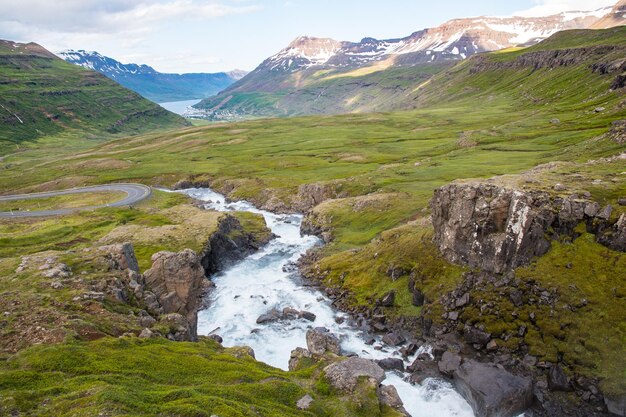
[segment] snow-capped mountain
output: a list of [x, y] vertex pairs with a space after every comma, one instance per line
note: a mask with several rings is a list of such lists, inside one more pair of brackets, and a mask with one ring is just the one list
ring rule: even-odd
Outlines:
[[[443, 59], [462, 59], [477, 53], [536, 43], [561, 30], [589, 28], [600, 22], [608, 15], [620, 16], [609, 7], [591, 11], [573, 11], [545, 17], [484, 17], [453, 19], [435, 28], [426, 29], [416, 32], [405, 38], [381, 40], [365, 38], [359, 42], [344, 42], [326, 38], [298, 37], [285, 48], [262, 63], [258, 68], [264, 70], [292, 72], [312, 67], [345, 67], [360, 66], [387, 59], [397, 60], [396, 64], [407, 65]], [[622, 16], [610, 25], [626, 24], [626, 18]]]
[[68, 62], [100, 72], [112, 79], [122, 76], [124, 74], [155, 74], [158, 72], [151, 67], [146, 65], [128, 64], [124, 64], [114, 59], [102, 55], [95, 51], [75, 50], [66, 50], [56, 54], [61, 58]]
[[169, 74], [159, 72], [147, 65], [129, 64], [124, 64], [112, 58], [104, 56], [95, 51], [75, 50], [66, 50], [56, 54], [61, 58], [68, 62], [99, 72], [151, 100], [159, 102], [199, 99], [209, 97], [226, 88], [247, 74], [245, 71], [237, 70], [229, 72], [213, 73]]
[[367, 37], [358, 42], [337, 41], [333, 39], [302, 36], [295, 39], [285, 48], [265, 60], [253, 71], [214, 97], [204, 100], [195, 107], [204, 111], [207, 118], [224, 119], [255, 116], [281, 116], [295, 114], [323, 114], [384, 109], [387, 104], [405, 100], [406, 93], [427, 81], [430, 77], [462, 60], [478, 53], [499, 50], [516, 46], [531, 46], [561, 31], [571, 29], [602, 29], [626, 24], [626, 0], [620, 0], [615, 6], [588, 11], [571, 11], [544, 17], [478, 17], [454, 19], [434, 28], [423, 29], [403, 38], [381, 40]]

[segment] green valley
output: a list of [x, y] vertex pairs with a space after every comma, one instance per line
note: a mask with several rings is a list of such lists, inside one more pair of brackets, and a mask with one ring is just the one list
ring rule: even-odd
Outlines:
[[[625, 257], [619, 238], [626, 228], [626, 26], [608, 29], [563, 31], [534, 46], [479, 54], [461, 62], [386, 69], [365, 74], [342, 71], [314, 75], [315, 81], [296, 92], [233, 94], [231, 99], [242, 112], [271, 105], [285, 115], [349, 109], [351, 114], [271, 118], [194, 126], [100, 76], [48, 56], [37, 47], [0, 44], [0, 103], [5, 111], [0, 123], [0, 194], [17, 194], [115, 182], [137, 182], [160, 188], [210, 187], [233, 200], [246, 200], [275, 213], [304, 213], [303, 231], [318, 235], [326, 244], [311, 250], [298, 264], [305, 278], [320, 286], [339, 308], [373, 323], [383, 318], [381, 334], [401, 328], [418, 340], [446, 340], [443, 350], [492, 361], [529, 377], [545, 398], [534, 402], [532, 415], [545, 416], [557, 405], [564, 415], [578, 408], [603, 415], [626, 397]], [[130, 208], [102, 209], [50, 219], [0, 220], [0, 311], [10, 313], [0, 319], [0, 415], [85, 415], [242, 416], [247, 415], [392, 416], [402, 412], [378, 400], [376, 388], [359, 379], [360, 389], [348, 394], [328, 385], [325, 366], [338, 358], [326, 352], [318, 363], [309, 358], [288, 373], [254, 360], [245, 349], [227, 348], [202, 335], [199, 342], [171, 341], [178, 330], [161, 315], [151, 329], [155, 337], [139, 339], [144, 297], [75, 299], [111, 280], [127, 285], [131, 280], [99, 247], [131, 242], [141, 275], [158, 264], [155, 252], [193, 249], [202, 259], [220, 242], [231, 240], [259, 249], [270, 235], [260, 215], [203, 211], [187, 196], [156, 190], [151, 200]], [[433, 191], [452, 182], [461, 187], [475, 183], [495, 196], [508, 193], [528, 204], [528, 213], [540, 212], [532, 238], [549, 242], [545, 251], [506, 269], [489, 269], [445, 253], [435, 223], [454, 208], [433, 206]], [[68, 266], [75, 273], [61, 289], [52, 289], [59, 278], [42, 278], [36, 267], [48, 256]], [[474, 188], [465, 197], [477, 211], [484, 203], [487, 218], [499, 209], [510, 218], [517, 203], [500, 207], [478, 199]], [[511, 233], [496, 214], [496, 225], [489, 224], [475, 234]], [[555, 389], [551, 368], [564, 373], [568, 389]], [[295, 403], [307, 393], [316, 399], [311, 408], [299, 411]], [[204, 103], [210, 108], [225, 97], [218, 96]], [[225, 216], [236, 226], [221, 230]], [[388, 112], [370, 112], [384, 102]], [[25, 257], [32, 260], [32, 266], [20, 269]], [[293, 110], [292, 100], [307, 106]], [[25, 325], [30, 319], [44, 331]], [[37, 331], [46, 337], [28, 340]], [[322, 94], [331, 85], [335, 95]]]

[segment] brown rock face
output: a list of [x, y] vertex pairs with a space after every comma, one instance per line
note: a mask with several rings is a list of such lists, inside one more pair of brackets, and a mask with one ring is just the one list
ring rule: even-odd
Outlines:
[[623, 243], [619, 238], [624, 228], [620, 222], [611, 226], [606, 211], [610, 212], [610, 205], [599, 211], [597, 203], [575, 197], [563, 198], [553, 198], [549, 193], [537, 191], [524, 192], [484, 183], [450, 184], [437, 189], [431, 202], [433, 223], [435, 231], [435, 241], [443, 255], [452, 262], [464, 264], [491, 272], [500, 273], [528, 263], [533, 257], [545, 254], [550, 247], [550, 235], [575, 235], [574, 228], [581, 222], [587, 222], [587, 228], [597, 234], [599, 242], [616, 250], [624, 250]]
[[158, 252], [152, 256], [153, 266], [144, 273], [146, 286], [153, 292], [162, 308], [164, 313], [177, 313], [186, 318], [189, 326], [189, 339], [194, 341], [197, 337], [197, 311], [202, 293], [205, 276], [204, 270], [196, 253], [188, 248], [178, 253], [168, 252]]

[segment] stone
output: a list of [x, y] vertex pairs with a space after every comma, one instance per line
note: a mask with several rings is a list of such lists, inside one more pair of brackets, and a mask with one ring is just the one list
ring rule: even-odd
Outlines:
[[328, 329], [320, 327], [308, 330], [306, 334], [306, 339], [308, 350], [315, 355], [322, 355], [328, 351], [329, 352], [338, 355], [340, 354], [340, 346], [339, 339], [334, 335], [330, 333]]
[[462, 360], [461, 356], [449, 351], [445, 351], [441, 359], [438, 363], [438, 368], [441, 373], [447, 376], [452, 376], [454, 371], [458, 369], [461, 364]]
[[548, 372], [548, 388], [552, 391], [570, 391], [572, 390], [569, 379], [561, 367], [558, 364], [551, 367]]
[[558, 183], [554, 185], [553, 189], [556, 191], [563, 191], [567, 190], [567, 187], [564, 185], [560, 183]]
[[594, 110], [595, 113], [599, 113], [604, 111], [606, 110], [605, 107], [596, 107]]
[[345, 392], [353, 392], [357, 385], [359, 377], [366, 377], [377, 387], [382, 382], [385, 377], [385, 372], [381, 367], [372, 360], [355, 357], [339, 362], [334, 363], [324, 368], [325, 375], [331, 385], [338, 390]]
[[586, 216], [591, 218], [596, 216], [602, 207], [596, 202], [591, 202], [586, 204], [584, 209], [584, 213]]
[[425, 379], [432, 378], [440, 378], [440, 374], [437, 363], [433, 361], [421, 361], [417, 360], [407, 367], [408, 371], [412, 372], [410, 379], [412, 383], [421, 384]]
[[452, 312], [447, 313], [447, 318], [453, 321], [457, 321], [459, 317], [459, 312], [455, 311], [450, 311]]
[[468, 402], [478, 417], [510, 417], [517, 416], [531, 406], [533, 401], [533, 387], [531, 378], [514, 375], [507, 371], [491, 364], [486, 364], [471, 360], [461, 365], [454, 373], [454, 383], [458, 391]]
[[622, 206], [626, 206], [626, 198], [619, 198], [618, 201], [618, 205]]
[[376, 363], [384, 369], [387, 370], [393, 370], [404, 371], [404, 363], [402, 359], [396, 358], [384, 358], [386, 359], [377, 360]]
[[271, 310], [259, 316], [256, 321], [257, 324], [264, 324], [279, 320], [282, 316], [280, 312], [279, 311], [275, 309], [271, 309]]
[[[300, 313], [299, 311], [293, 308], [289, 307], [285, 307], [282, 311], [282, 315], [280, 315], [281, 318], [286, 319], [295, 319], [299, 317]], [[257, 319], [257, 324], [259, 323]]]
[[607, 205], [596, 214], [596, 217], [605, 220], [609, 220], [613, 209], [611, 205]]
[[62, 283], [58, 281], [55, 281], [50, 284], [51, 288], [56, 289], [61, 289], [63, 288], [63, 284]]
[[405, 415], [409, 416], [404, 409], [404, 405], [394, 385], [381, 385], [377, 390], [377, 395], [381, 404], [386, 405], [394, 409], [399, 410]]
[[223, 339], [220, 335], [216, 334], [211, 334], [207, 336], [210, 339], [218, 343], [223, 343]]
[[497, 340], [491, 339], [487, 344], [486, 349], [489, 351], [495, 351], [498, 349], [498, 345], [496, 341]]
[[170, 333], [167, 335], [170, 340], [181, 341], [187, 341], [191, 340], [191, 326], [186, 317], [180, 314], [176, 313], [168, 313], [170, 314], [165, 314], [159, 317], [159, 324], [170, 330]]
[[465, 340], [469, 343], [484, 346], [490, 341], [491, 337], [489, 333], [483, 331], [472, 326], [465, 325], [463, 332]]
[[99, 247], [98, 250], [105, 253], [106, 258], [110, 261], [110, 265], [111, 269], [124, 270], [130, 270], [138, 274], [139, 272], [139, 268], [133, 247], [131, 243], [125, 242], [127, 243], [117, 244]]
[[171, 252], [158, 252], [152, 256], [152, 266], [144, 273], [145, 284], [155, 296], [164, 313], [177, 313], [183, 315], [189, 324], [189, 340], [193, 341], [197, 340], [197, 311], [200, 305], [200, 299], [203, 292], [204, 285], [206, 278], [199, 256], [189, 248], [177, 253]]
[[303, 410], [308, 410], [314, 400], [308, 393], [301, 398], [297, 401], [296, 405], [298, 409]]
[[43, 271], [41, 275], [47, 278], [66, 278], [71, 276], [71, 270], [66, 264], [62, 263], [58, 263], [54, 265], [47, 264], [43, 265], [44, 273]]
[[515, 289], [509, 294], [509, 298], [511, 301], [516, 307], [520, 307], [523, 303], [523, 293], [521, 290]]
[[533, 367], [537, 365], [538, 360], [536, 356], [529, 355], [525, 355], [522, 360], [522, 363], [529, 367]]
[[146, 316], [142, 316], [138, 318], [138, 322], [141, 327], [147, 328], [151, 327], [155, 324], [157, 320], [151, 316], [147, 315]]
[[470, 294], [467, 292], [455, 301], [455, 304], [456, 308], [460, 308], [466, 306], [470, 301]]
[[610, 413], [617, 416], [622, 416], [622, 417], [626, 416], [626, 394], [618, 395], [617, 396], [604, 394], [604, 401], [607, 408]]
[[312, 354], [309, 350], [299, 347], [291, 351], [290, 358], [288, 364], [288, 369], [291, 371], [298, 370], [302, 364], [303, 360], [312, 358]]
[[306, 311], [302, 311], [299, 313], [299, 317], [311, 322], [314, 322], [316, 319], [316, 315], [313, 313]]
[[251, 347], [247, 346], [237, 346], [228, 349], [229, 353], [230, 353], [235, 357], [241, 359], [246, 358], [246, 357], [255, 359], [255, 353], [253, 349]]
[[150, 329], [146, 328], [144, 328], [139, 335], [139, 338], [151, 338], [155, 335], [154, 334]]
[[383, 296], [380, 300], [380, 305], [384, 307], [390, 307], [394, 305], [396, 292], [395, 290], [391, 290]]
[[423, 306], [425, 301], [425, 298], [423, 293], [419, 290], [418, 289], [414, 289], [412, 295], [412, 304], [415, 306]]
[[406, 340], [404, 336], [397, 332], [392, 332], [387, 334], [382, 337], [382, 342], [388, 345], [393, 347], [398, 346], [404, 343], [405, 343]]

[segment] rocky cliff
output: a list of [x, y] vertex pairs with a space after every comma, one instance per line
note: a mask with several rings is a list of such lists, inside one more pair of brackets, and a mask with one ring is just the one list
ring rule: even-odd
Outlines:
[[534, 257], [543, 255], [549, 250], [551, 240], [563, 235], [574, 236], [578, 225], [584, 222], [587, 230], [597, 233], [599, 242], [613, 249], [622, 251], [626, 250], [626, 219], [624, 214], [615, 222], [611, 222], [612, 206], [601, 207], [598, 203], [574, 194], [566, 198], [552, 196], [549, 192], [535, 191], [525, 192], [485, 183], [455, 184], [438, 188], [431, 202], [433, 225], [435, 229], [435, 240], [442, 254], [450, 261], [491, 272], [500, 273], [528, 263]]

